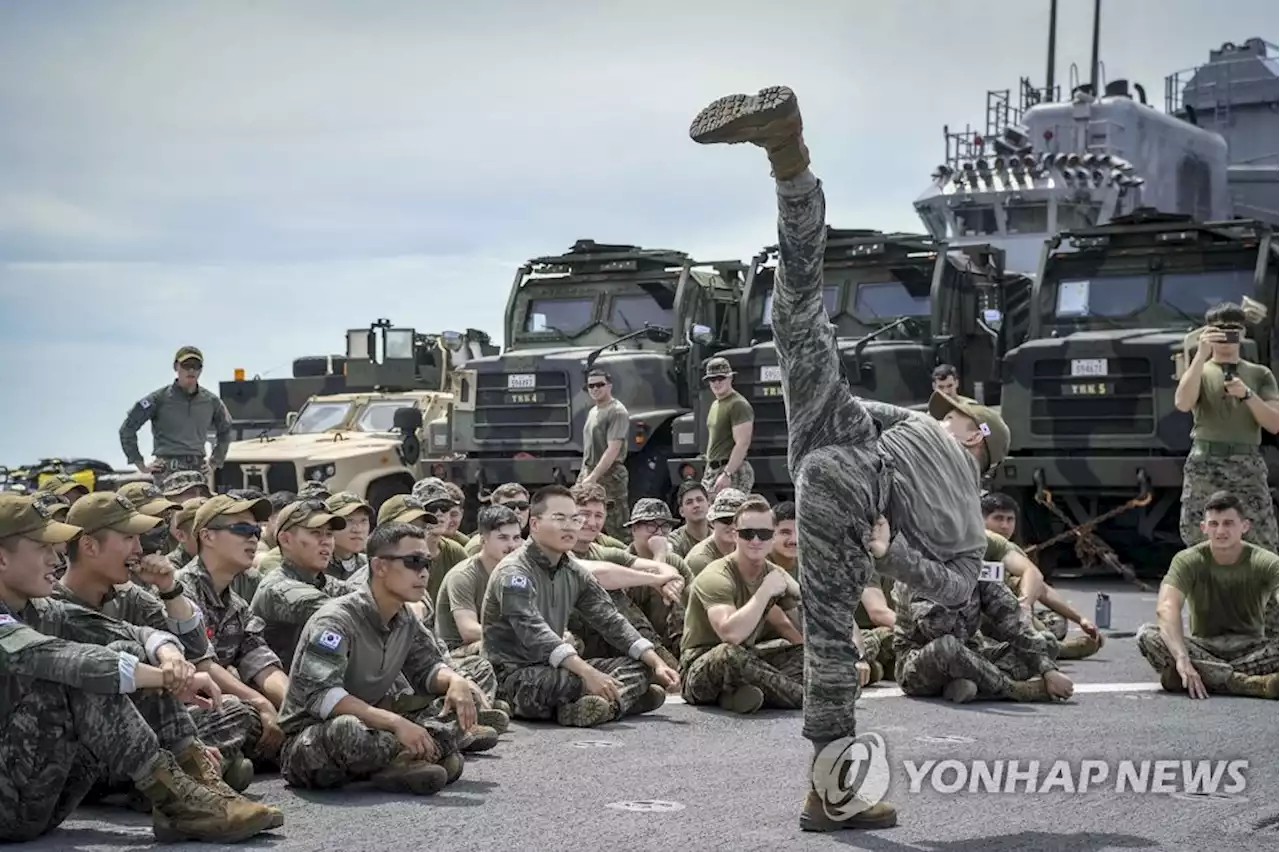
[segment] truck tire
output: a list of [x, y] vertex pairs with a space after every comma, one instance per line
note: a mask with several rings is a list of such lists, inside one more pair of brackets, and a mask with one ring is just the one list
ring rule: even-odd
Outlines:
[[629, 493], [630, 505], [634, 505], [637, 500], [647, 497], [656, 497], [665, 501], [670, 505], [676, 492], [667, 467], [667, 461], [671, 454], [670, 446], [652, 439], [640, 453], [628, 456], [626, 464], [629, 477]]
[[413, 481], [407, 477], [401, 476], [392, 476], [377, 480], [370, 485], [366, 494], [366, 500], [372, 508], [375, 515], [374, 524], [376, 527], [376, 516], [383, 503], [395, 496], [412, 493]]

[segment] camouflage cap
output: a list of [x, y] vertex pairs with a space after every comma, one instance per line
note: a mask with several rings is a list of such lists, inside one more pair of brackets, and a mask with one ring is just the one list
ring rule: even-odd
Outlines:
[[110, 530], [127, 535], [142, 535], [162, 524], [164, 519], [142, 513], [123, 495], [110, 492], [94, 492], [80, 499], [70, 509], [67, 517], [68, 523], [80, 528], [84, 533], [90, 534], [105, 530]]
[[391, 522], [404, 523], [409, 523], [421, 518], [428, 518], [428, 523], [433, 525], [438, 523], [438, 518], [427, 511], [423, 502], [414, 496], [401, 494], [393, 496], [383, 503], [379, 510], [377, 520], [378, 525]]
[[203, 488], [206, 492], [210, 491], [208, 480], [205, 474], [198, 471], [185, 470], [171, 473], [162, 480], [160, 490], [165, 497], [173, 497], [195, 488]]
[[340, 492], [329, 497], [325, 502], [326, 510], [337, 517], [346, 518], [361, 509], [366, 510], [372, 518], [373, 512], [372, 507], [356, 494], [352, 492]]
[[48, 492], [37, 491], [30, 496], [40, 506], [49, 512], [50, 516], [57, 520], [64, 520], [70, 508], [70, 501], [65, 497]]
[[742, 491], [731, 488], [725, 488], [719, 492], [712, 503], [707, 515], [709, 521], [732, 519], [739, 509], [747, 500], [747, 495]]
[[329, 499], [333, 494], [324, 483], [311, 481], [303, 484], [297, 493], [298, 500], [318, 499], [323, 501]]
[[0, 539], [19, 536], [47, 544], [60, 544], [71, 540], [81, 533], [81, 528], [55, 520], [52, 513], [32, 497], [14, 494], [0, 494]]
[[281, 533], [297, 528], [314, 529], [325, 527], [334, 531], [344, 529], [346, 525], [346, 519], [328, 511], [324, 501], [310, 499], [296, 501], [283, 508], [277, 516], [274, 527], [274, 533], [278, 540]]
[[199, 348], [192, 346], [184, 346], [178, 349], [174, 357], [174, 363], [180, 363], [189, 360], [194, 360], [203, 364], [203, 356], [202, 352]]
[[727, 359], [720, 357], [712, 357], [706, 364], [704, 371], [704, 380], [712, 377], [733, 376], [735, 373]]
[[123, 496], [138, 508], [143, 514], [161, 517], [163, 513], [171, 509], [181, 509], [180, 505], [167, 499], [160, 490], [152, 482], [141, 481], [127, 483], [118, 489], [117, 493]]
[[629, 520], [624, 526], [629, 527], [638, 523], [657, 521], [674, 523], [674, 519], [666, 502], [657, 498], [642, 498], [635, 503]]
[[529, 498], [529, 491], [525, 486], [517, 482], [509, 482], [501, 485], [496, 488], [490, 493], [489, 498], [490, 502], [520, 497]]
[[179, 511], [175, 516], [175, 521], [178, 526], [181, 526], [194, 523], [195, 518], [199, 508], [210, 498], [196, 497], [184, 501]]
[[940, 421], [951, 410], [957, 411], [975, 421], [983, 435], [989, 458], [989, 466], [995, 466], [1005, 459], [1008, 454], [1011, 442], [1011, 431], [996, 409], [946, 395], [935, 391], [930, 398], [928, 406], [929, 414]]
[[458, 501], [451, 495], [443, 480], [436, 477], [429, 477], [418, 481], [413, 487], [411, 495], [421, 501], [425, 506], [441, 503], [446, 503], [457, 506]]
[[219, 494], [207, 499], [196, 511], [193, 524], [193, 534], [197, 534], [217, 517], [251, 512], [256, 522], [265, 522], [270, 516], [272, 511], [270, 502], [266, 499], [242, 500], [223, 494]]
[[56, 473], [48, 476], [40, 485], [38, 491], [64, 496], [77, 489], [82, 489], [86, 494], [91, 492], [86, 484], [65, 473]]

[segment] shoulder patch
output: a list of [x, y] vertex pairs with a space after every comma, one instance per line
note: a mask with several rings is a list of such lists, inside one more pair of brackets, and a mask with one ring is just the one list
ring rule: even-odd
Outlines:
[[151, 407], [153, 403], [150, 397], [143, 397], [138, 403], [139, 407], [143, 409], [147, 409]]
[[16, 619], [11, 616], [6, 614], [0, 613], [0, 625], [8, 624], [12, 623], [16, 623]]
[[329, 650], [337, 650], [340, 646], [344, 638], [341, 634], [331, 630], [326, 630], [316, 639], [316, 644], [320, 647]]
[[525, 590], [529, 589], [529, 580], [527, 576], [523, 574], [510, 574], [507, 578], [504, 584], [506, 588]]

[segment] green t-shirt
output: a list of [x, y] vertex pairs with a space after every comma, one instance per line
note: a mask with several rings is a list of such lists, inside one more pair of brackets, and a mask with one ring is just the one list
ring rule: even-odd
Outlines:
[[736, 391], [732, 391], [722, 399], [713, 401], [708, 411], [707, 418], [708, 439], [706, 457], [708, 461], [727, 462], [734, 447], [733, 428], [742, 424], [752, 422], [754, 418], [754, 412], [749, 402]]
[[713, 562], [724, 557], [717, 546], [713, 535], [698, 544], [685, 556], [685, 561], [690, 570], [695, 577]]
[[[1259, 445], [1261, 440], [1261, 428], [1244, 401], [1227, 395], [1221, 365], [1211, 361], [1203, 367], [1200, 395], [1193, 412], [1193, 425], [1191, 437], [1195, 440], [1247, 445]], [[1277, 383], [1274, 374], [1264, 366], [1241, 360], [1238, 365], [1237, 375], [1261, 400], [1271, 402], [1277, 400]]]
[[1280, 573], [1280, 556], [1246, 542], [1238, 561], [1230, 565], [1221, 565], [1215, 561], [1208, 541], [1182, 551], [1174, 557], [1162, 582], [1183, 593], [1189, 611], [1191, 636], [1205, 638], [1227, 634], [1265, 636], [1267, 604], [1276, 595]]
[[[1025, 556], [1025, 552], [1018, 546], [1006, 538], [990, 530], [986, 530], [987, 548], [982, 559], [987, 562], [1002, 562], [1009, 554], [1014, 553]], [[1005, 570], [1005, 584], [1016, 596], [1020, 590], [1021, 577]]]
[[599, 463], [611, 441], [621, 441], [621, 449], [614, 465], [624, 465], [628, 450], [628, 440], [630, 436], [630, 418], [627, 409], [616, 399], [604, 406], [593, 406], [585, 420], [583, 437], [584, 449], [583, 467], [587, 469], [594, 469]]
[[426, 600], [432, 604], [436, 601], [445, 576], [454, 566], [464, 561], [468, 558], [464, 548], [448, 537], [442, 537], [439, 542], [439, 553], [431, 562], [429, 573]]
[[[681, 646], [682, 654], [692, 651], [706, 651], [720, 645], [722, 641], [712, 626], [707, 613], [713, 607], [727, 605], [736, 610], [744, 606], [760, 587], [767, 573], [763, 571], [754, 582], [748, 583], [738, 571], [736, 553], [713, 561], [695, 577], [689, 597]], [[783, 608], [794, 608], [797, 602], [784, 595], [772, 602], [746, 640], [741, 643], [744, 648], [755, 645], [766, 623], [765, 617], [773, 606], [785, 600], [791, 601]], [[785, 573], [784, 569], [771, 562], [766, 562], [767, 569]]]

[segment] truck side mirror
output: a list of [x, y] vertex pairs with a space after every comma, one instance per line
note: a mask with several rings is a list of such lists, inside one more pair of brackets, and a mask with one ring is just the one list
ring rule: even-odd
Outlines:
[[672, 338], [672, 334], [670, 330], [664, 328], [651, 326], [646, 329], [646, 336], [651, 342], [660, 343], [664, 343], [669, 342]]
[[708, 326], [694, 324], [689, 331], [689, 342], [696, 344], [706, 346], [712, 345], [715, 341], [715, 337], [713, 329]]
[[984, 323], [994, 330], [999, 331], [1003, 321], [1003, 317], [1002, 312], [996, 309], [987, 309], [983, 311], [983, 319]]
[[405, 436], [414, 435], [423, 426], [423, 413], [416, 407], [402, 407], [395, 411], [393, 417], [393, 427]]
[[298, 412], [294, 411], [291, 411], [287, 413], [285, 420], [287, 428], [292, 428], [295, 424], [298, 418]]

